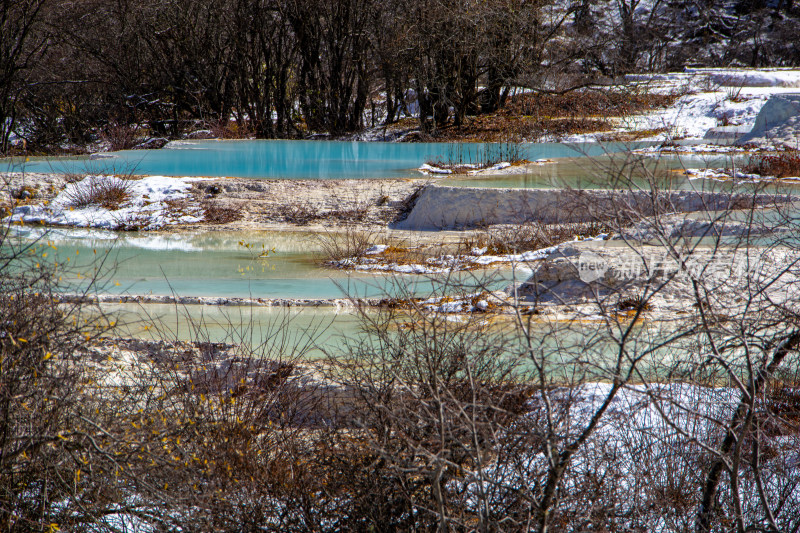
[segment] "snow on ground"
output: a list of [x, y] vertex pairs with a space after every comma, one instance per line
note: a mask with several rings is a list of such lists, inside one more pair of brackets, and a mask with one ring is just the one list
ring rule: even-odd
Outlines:
[[725, 86], [738, 87], [742, 86], [751, 87], [791, 87], [800, 88], [800, 71], [786, 68], [746, 69], [723, 69], [701, 68], [687, 68], [686, 73], [690, 76], [706, 76], [710, 82]]
[[645, 74], [629, 74], [625, 76], [626, 81], [641, 84], [658, 91], [669, 92], [678, 86], [693, 88], [711, 87], [800, 88], [800, 70], [789, 68], [765, 68], [761, 69], [739, 68], [687, 68], [682, 72], [676, 72]]
[[205, 146], [200, 146], [197, 141], [181, 141], [173, 140], [164, 145], [163, 149], [184, 150], [208, 150], [209, 148]]
[[484, 267], [495, 264], [522, 264], [545, 259], [554, 252], [558, 251], [560, 246], [569, 242], [582, 242], [608, 240], [609, 234], [602, 234], [592, 237], [576, 236], [573, 241], [568, 241], [551, 247], [515, 254], [486, 255], [487, 248], [473, 248], [469, 255], [445, 255], [437, 257], [428, 258], [425, 263], [400, 264], [393, 262], [388, 263], [380, 261], [380, 255], [389, 247], [385, 245], [375, 245], [364, 253], [372, 257], [356, 257], [330, 262], [331, 265], [340, 268], [352, 268], [359, 271], [372, 272], [391, 272], [405, 274], [437, 274], [468, 270], [478, 267]]
[[622, 125], [625, 129], [639, 130], [666, 129], [665, 138], [702, 139], [709, 129], [722, 125], [754, 126], [757, 114], [768, 98], [768, 94], [760, 95], [740, 94], [732, 100], [728, 93], [716, 91], [685, 95], [679, 98], [672, 106], [667, 109], [647, 114], [631, 116], [623, 120]]
[[682, 90], [688, 92], [667, 109], [625, 118], [620, 125], [622, 131], [666, 128], [666, 133], [646, 140], [667, 140], [678, 139], [695, 140], [702, 139], [709, 129], [720, 126], [738, 126], [752, 128], [759, 112], [769, 97], [776, 94], [800, 92], [800, 70], [778, 69], [688, 69], [684, 72], [647, 75], [628, 75], [627, 81], [642, 85], [652, 92], [666, 93]]
[[636, 149], [632, 152], [644, 155], [657, 156], [668, 154], [744, 154], [758, 152], [775, 152], [776, 148], [772, 146], [754, 147], [732, 146], [724, 146], [701, 143], [702, 144], [680, 145], [652, 146]]
[[[457, 314], [477, 312], [485, 312], [490, 309], [490, 296], [486, 293], [469, 294], [462, 298], [453, 299], [445, 297], [432, 297], [417, 303], [421, 309], [432, 312], [446, 314]], [[495, 297], [498, 302], [503, 301]]]
[[447, 166], [440, 166], [426, 163], [420, 166], [417, 170], [424, 175], [447, 175], [455, 173], [470, 175], [497, 175], [520, 174], [526, 173], [528, 168], [534, 166], [540, 166], [555, 163], [553, 159], [546, 159], [542, 158], [529, 162], [519, 163], [515, 165], [509, 162], [500, 162], [490, 166], [486, 166], [479, 164], [466, 163], [454, 165], [451, 169]]
[[687, 175], [689, 180], [700, 179], [709, 179], [719, 181], [726, 181], [734, 179], [739, 180], [744, 183], [754, 183], [764, 181], [800, 181], [800, 177], [792, 177], [776, 178], [772, 176], [764, 176], [757, 174], [745, 173], [733, 168], [714, 168], [700, 169], [690, 168], [685, 170], [684, 174]]
[[[704, 477], [695, 475], [696, 469], [707, 463], [709, 451], [720, 447], [721, 433], [732, 418], [742, 395], [738, 389], [730, 387], [707, 387], [674, 381], [670, 383], [650, 383], [646, 385], [630, 385], [619, 390], [595, 430], [573, 456], [564, 484], [564, 493], [581, 494], [589, 487], [604, 485], [606, 491], [615, 491], [614, 512], [624, 521], [629, 511], [635, 510], [641, 521], [635, 522], [653, 524], [651, 531], [672, 531], [686, 529], [678, 526], [686, 517], [663, 512], [663, 495], [677, 486], [684, 491], [701, 490]], [[749, 467], [742, 466], [737, 484], [747, 522], [758, 523], [763, 517], [762, 496], [767, 502], [780, 501], [796, 503], [800, 490], [795, 478], [799, 435], [791, 430], [763, 435], [763, 445], [776, 452], [765, 458], [759, 473], [760, 486]], [[467, 490], [471, 501], [476, 507], [489, 495], [489, 506], [506, 494], [519, 494], [522, 489], [536, 495], [547, 472], [548, 460], [540, 450], [498, 455], [498, 460], [456, 482], [459, 490]], [[555, 413], [557, 439], [565, 443], [585, 429], [591, 418], [612, 390], [610, 383], [585, 383], [573, 388], [554, 389], [549, 395], [547, 409]], [[537, 396], [531, 398], [531, 421], [521, 420], [517, 429], [528, 432], [527, 424], [542, 424], [544, 407]], [[730, 486], [723, 483], [718, 489], [720, 500], [730, 501]], [[590, 505], [590, 496], [575, 506]], [[509, 428], [509, 434], [514, 437], [517, 426]]]
[[[14, 222], [115, 230], [135, 227], [144, 230], [158, 229], [168, 225], [195, 223], [200, 222], [205, 214], [197, 203], [188, 200], [192, 182], [207, 178], [179, 178], [156, 176], [127, 180], [112, 176], [87, 176], [81, 181], [69, 184], [50, 204], [17, 206], [7, 220]], [[104, 186], [110, 184], [124, 188], [127, 196], [115, 210], [96, 205], [76, 206], [75, 198], [84, 195], [89, 190]]]
[[[512, 163], [508, 162], [501, 162], [488, 166], [480, 164], [465, 163], [454, 165], [452, 169], [445, 166], [432, 165], [426, 163], [417, 168], [420, 172], [426, 175], [435, 174], [452, 174], [456, 170], [461, 173], [472, 175], [488, 173], [492, 173], [512, 167]], [[549, 162], [549, 160], [537, 160], [536, 164], [545, 161]]]
[[443, 174], [445, 175], [452, 174], [452, 170], [432, 165], [426, 163], [417, 168], [420, 172], [427, 175], [432, 174]]

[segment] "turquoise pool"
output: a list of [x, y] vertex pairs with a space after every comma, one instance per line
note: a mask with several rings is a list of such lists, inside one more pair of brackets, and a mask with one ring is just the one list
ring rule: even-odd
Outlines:
[[[17, 160], [0, 162], [0, 172], [10, 170], [47, 173], [104, 172], [124, 173], [131, 172], [141, 175], [197, 176], [219, 176], [286, 179], [317, 179], [419, 177], [417, 168], [428, 160], [445, 159], [467, 162], [481, 160], [489, 153], [499, 154], [503, 151], [502, 145], [458, 143], [415, 143], [247, 140], [243, 141], [182, 141], [160, 150], [134, 150], [109, 153], [100, 159], [85, 157]], [[588, 156], [595, 157], [632, 148], [631, 144], [617, 143], [588, 143], [574, 144], [552, 143], [526, 143], [521, 146], [522, 156], [530, 160]]]

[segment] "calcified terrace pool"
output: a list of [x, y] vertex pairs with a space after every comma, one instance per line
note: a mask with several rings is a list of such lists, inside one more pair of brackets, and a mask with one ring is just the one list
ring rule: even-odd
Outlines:
[[[21, 171], [41, 173], [70, 173], [93, 172], [131, 173], [143, 175], [192, 176], [218, 176], [278, 179], [318, 179], [418, 177], [417, 168], [428, 160], [447, 159], [466, 162], [482, 161], [486, 154], [501, 155], [504, 147], [498, 144], [454, 143], [409, 143], [318, 141], [276, 141], [272, 140], [216, 141], [183, 141], [170, 143], [166, 148], [158, 150], [133, 150], [108, 153], [99, 158], [84, 157], [17, 160], [0, 162], [0, 171]], [[525, 143], [519, 145], [520, 156], [529, 160], [588, 156], [593, 157], [629, 150], [632, 145], [621, 143]]]
[[[167, 234], [140, 234], [93, 230], [29, 227], [13, 227], [14, 240], [20, 243], [36, 243], [37, 255], [46, 254], [46, 259], [63, 265], [64, 289], [80, 291], [96, 273], [102, 281], [95, 289], [101, 293], [166, 296], [170, 295], [207, 297], [323, 299], [353, 297], [381, 297], [407, 291], [428, 295], [440, 286], [435, 276], [382, 275], [338, 270], [319, 265], [319, 247], [312, 234], [300, 232], [272, 232], [246, 231]], [[491, 275], [475, 277], [465, 272], [463, 276], [453, 276], [451, 281], [477, 287], [487, 282], [496, 290], [508, 284], [511, 274], [503, 269]], [[270, 252], [266, 258], [257, 257], [262, 246]], [[249, 249], [242, 244], [251, 244]]]

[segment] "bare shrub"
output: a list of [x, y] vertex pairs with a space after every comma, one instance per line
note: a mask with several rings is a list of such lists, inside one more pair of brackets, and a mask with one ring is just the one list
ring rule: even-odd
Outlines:
[[140, 135], [140, 127], [135, 124], [124, 124], [115, 122], [108, 125], [101, 130], [100, 136], [101, 140], [108, 143], [110, 151], [127, 150], [137, 146]]
[[281, 205], [275, 210], [276, 218], [284, 222], [300, 225], [307, 225], [322, 220], [333, 220], [345, 223], [363, 222], [368, 218], [370, 207], [369, 202], [351, 201], [340, 201], [337, 207], [326, 211], [322, 211], [306, 202], [306, 203], [297, 202]]
[[[484, 500], [472, 490], [479, 490], [481, 472], [491, 464], [506, 465], [504, 447], [514, 441], [520, 446], [531, 445], [530, 441], [520, 441], [516, 426], [530, 410], [530, 400], [536, 389], [526, 382], [513, 359], [504, 356], [511, 340], [472, 320], [457, 325], [413, 310], [387, 310], [377, 315], [364, 316], [371, 335], [369, 340], [349, 342], [341, 358], [331, 361], [341, 382], [355, 393], [355, 408], [350, 416], [357, 430], [353, 445], [338, 452], [350, 454], [350, 461], [339, 455], [339, 463], [349, 466], [335, 471], [337, 491], [326, 496], [340, 500], [343, 509], [337, 515], [348, 518], [347, 528], [359, 523], [378, 523], [404, 529], [431, 530], [450, 524], [454, 529], [469, 524], [478, 529], [490, 529], [502, 520], [513, 521], [512, 506], [499, 505], [488, 507], [472, 506], [470, 500]], [[382, 497], [367, 499], [358, 493], [366, 486], [374, 486]], [[496, 492], [491, 483], [481, 487], [489, 492]], [[515, 512], [526, 506], [518, 498]], [[407, 321], [416, 327], [398, 327]]]
[[324, 213], [324, 217], [338, 220], [345, 223], [362, 222], [367, 219], [369, 212], [369, 204], [365, 203], [358, 203], [350, 207], [345, 207], [332, 210]]
[[771, 416], [771, 420], [765, 426], [764, 430], [771, 435], [779, 436], [789, 434], [796, 434], [800, 429], [800, 385], [794, 376], [777, 375], [775, 380], [770, 382], [765, 389], [764, 403]]
[[292, 203], [279, 206], [276, 210], [276, 214], [278, 219], [285, 222], [300, 225], [307, 225], [319, 219], [320, 215], [318, 211], [307, 204], [297, 203]]
[[65, 183], [69, 184], [76, 183], [84, 179], [87, 175], [86, 173], [72, 172], [67, 172], [62, 175], [63, 179], [64, 179]]
[[318, 464], [325, 464], [313, 451], [334, 421], [324, 401], [334, 395], [302, 359], [313, 346], [317, 335], [314, 324], [301, 337], [291, 334], [292, 315], [285, 313], [266, 324], [234, 325], [243, 317], [228, 316], [229, 343], [211, 342], [204, 323], [186, 311], [192, 342], [176, 341], [169, 326], [154, 320], [158, 342], [120, 341], [120, 348], [139, 353], [139, 364], [129, 374], [126, 388], [112, 388], [108, 392], [119, 406], [116, 419], [104, 421], [105, 432], [97, 438], [100, 445], [113, 447], [115, 459], [125, 465], [116, 475], [121, 478], [115, 498], [131, 498], [128, 512], [147, 523], [190, 531], [293, 530], [301, 529], [303, 509], [319, 515], [323, 509], [307, 509], [324, 478]]
[[363, 257], [369, 248], [374, 245], [377, 237], [374, 233], [366, 231], [360, 231], [350, 228], [348, 228], [343, 231], [338, 232], [332, 231], [326, 231], [314, 236], [315, 242], [321, 247], [321, 260], [326, 263], [337, 262], [352, 258], [357, 259]]
[[78, 183], [73, 184], [65, 192], [68, 206], [75, 208], [82, 208], [95, 205], [111, 210], [116, 210], [130, 197], [130, 193], [133, 183], [130, 179], [113, 176], [90, 176]]
[[230, 120], [222, 118], [208, 125], [208, 129], [211, 131], [213, 138], [226, 139], [246, 139], [251, 138], [254, 134], [252, 127], [248, 121]]
[[630, 297], [625, 297], [620, 300], [617, 305], [617, 309], [621, 311], [636, 311], [634, 312], [648, 311], [652, 308], [651, 304], [644, 298], [640, 296], [632, 296]]
[[776, 153], [768, 153], [758, 154], [752, 157], [748, 163], [744, 166], [743, 171], [747, 173], [759, 174], [763, 176], [772, 176], [777, 178], [796, 177], [800, 177], [800, 151], [787, 149], [785, 150], [780, 150]]
[[208, 201], [203, 203], [202, 207], [204, 211], [204, 221], [213, 224], [223, 224], [240, 220], [243, 218], [242, 207], [238, 206], [234, 207], [223, 207], [217, 203]]
[[[84, 357], [85, 349], [110, 330], [113, 322], [85, 298], [77, 298], [75, 303], [62, 302], [60, 295], [68, 286], [60, 280], [76, 273], [45, 259], [50, 248], [41, 241], [22, 241], [15, 238], [7, 226], [0, 229], [0, 362], [0, 502], [0, 525], [8, 532], [43, 531], [63, 526], [84, 529], [104, 515], [110, 493], [99, 488], [108, 485], [108, 477], [94, 475], [101, 466], [91, 459], [93, 438], [98, 432], [95, 423], [94, 378]], [[97, 278], [92, 277], [79, 291], [83, 296], [105, 288]], [[102, 272], [102, 259], [87, 266], [89, 271]]]
[[611, 231], [610, 227], [605, 223], [594, 221], [586, 222], [547, 224], [535, 222], [527, 222], [518, 226], [494, 228], [472, 237], [462, 240], [461, 248], [468, 251], [474, 248], [487, 248], [485, 253], [496, 255], [518, 253], [546, 248], [579, 237], [594, 237]]
[[23, 201], [35, 199], [38, 195], [38, 188], [26, 185], [24, 185], [17, 188], [13, 188], [9, 191], [9, 195], [13, 200]]

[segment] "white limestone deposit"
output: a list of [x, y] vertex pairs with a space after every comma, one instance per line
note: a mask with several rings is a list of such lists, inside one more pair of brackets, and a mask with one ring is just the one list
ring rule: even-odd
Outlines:
[[[421, 193], [413, 209], [406, 219], [396, 224], [397, 229], [414, 230], [428, 230], [459, 229], [499, 224], [517, 224], [531, 221], [555, 223], [584, 222], [594, 220], [600, 215], [626, 209], [648, 216], [654, 201], [649, 191], [578, 190], [552, 189], [505, 189], [452, 187], [429, 185]], [[751, 201], [758, 205], [772, 205], [789, 200], [788, 196], [771, 194], [745, 195], [732, 193], [683, 190], [661, 191], [659, 200], [672, 211], [689, 212], [722, 209], [728, 208], [739, 200]]]

